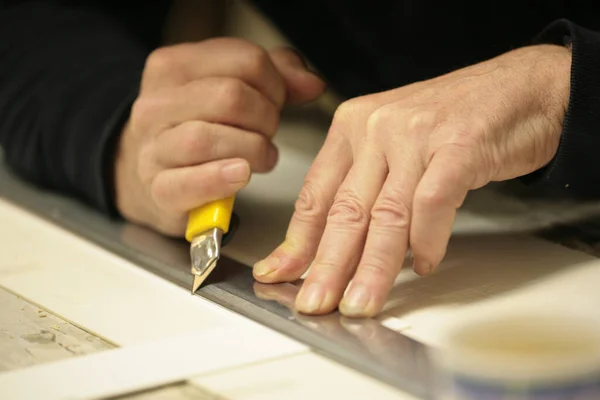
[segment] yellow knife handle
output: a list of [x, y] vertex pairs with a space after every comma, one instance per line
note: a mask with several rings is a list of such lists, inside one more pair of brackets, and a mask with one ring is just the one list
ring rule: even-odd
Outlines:
[[231, 197], [206, 204], [189, 212], [188, 222], [185, 237], [189, 243], [197, 236], [211, 229], [218, 228], [225, 234], [229, 231], [230, 224], [232, 215], [235, 196]]

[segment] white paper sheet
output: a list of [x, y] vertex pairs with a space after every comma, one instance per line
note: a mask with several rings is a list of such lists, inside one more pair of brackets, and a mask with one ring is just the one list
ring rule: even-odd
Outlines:
[[0, 374], [0, 398], [15, 400], [45, 399], [50, 400], [105, 398], [182, 381], [189, 377], [213, 371], [219, 371], [244, 365], [297, 354], [304, 349], [300, 346], [290, 347], [289, 342], [255, 334], [250, 330], [246, 336], [235, 329], [214, 328], [144, 343], [67, 360]]

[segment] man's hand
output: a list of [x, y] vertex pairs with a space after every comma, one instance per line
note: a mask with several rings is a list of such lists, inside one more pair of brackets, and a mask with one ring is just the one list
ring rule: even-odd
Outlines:
[[295, 303], [300, 312], [319, 314], [328, 313], [338, 307], [346, 316], [373, 316], [382, 309], [409, 247], [414, 258], [414, 270], [421, 275], [431, 273], [444, 257], [456, 212], [469, 190], [481, 187], [492, 181], [506, 180], [533, 172], [549, 162], [557, 150], [569, 96], [570, 53], [566, 48], [544, 45], [519, 49], [482, 63], [433, 79], [386, 92], [353, 99], [341, 105], [335, 116], [325, 143], [307, 176], [284, 242], [267, 258], [255, 266], [254, 275], [260, 282], [292, 281], [299, 278], [315, 260]]
[[290, 50], [279, 49], [269, 53], [250, 43], [235, 39], [214, 39], [198, 43], [190, 43], [159, 49], [149, 56], [143, 76], [140, 93], [132, 108], [130, 119], [121, 136], [115, 169], [116, 203], [121, 216], [138, 223], [149, 226], [167, 235], [179, 236], [184, 233], [188, 211], [211, 201], [233, 195], [248, 183], [252, 172], [267, 172], [275, 166], [279, 154], [271, 140], [277, 129], [280, 111], [285, 103], [297, 103], [314, 99], [324, 90], [324, 83], [316, 76], [308, 71], [299, 56]]

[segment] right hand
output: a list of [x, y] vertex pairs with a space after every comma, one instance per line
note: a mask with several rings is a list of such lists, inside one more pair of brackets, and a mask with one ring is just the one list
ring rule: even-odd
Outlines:
[[159, 49], [149, 56], [143, 75], [140, 92], [133, 106], [129, 120], [121, 135], [115, 163], [115, 180], [116, 204], [121, 216], [133, 222], [147, 226], [169, 236], [180, 236], [184, 235], [188, 211], [206, 203], [233, 195], [249, 183], [251, 172], [266, 172], [274, 168], [279, 154], [271, 140], [277, 129], [280, 110], [286, 103], [295, 104], [312, 100], [323, 92], [324, 84], [317, 76], [309, 72], [301, 58], [292, 50], [280, 49], [268, 52], [253, 44], [237, 39], [219, 38], [196, 43], [188, 43]]

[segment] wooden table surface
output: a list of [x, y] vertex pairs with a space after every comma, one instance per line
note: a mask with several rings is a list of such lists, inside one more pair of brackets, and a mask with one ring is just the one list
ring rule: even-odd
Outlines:
[[[82, 329], [52, 313], [0, 287], [0, 373], [41, 364], [112, 349], [114, 345]], [[207, 392], [196, 386], [185, 383], [181, 383], [154, 390], [117, 397], [121, 400], [216, 400], [222, 398], [217, 395]]]
[[113, 345], [64, 320], [48, 311], [0, 287], [0, 372], [17, 369], [91, 353], [111, 349]]

